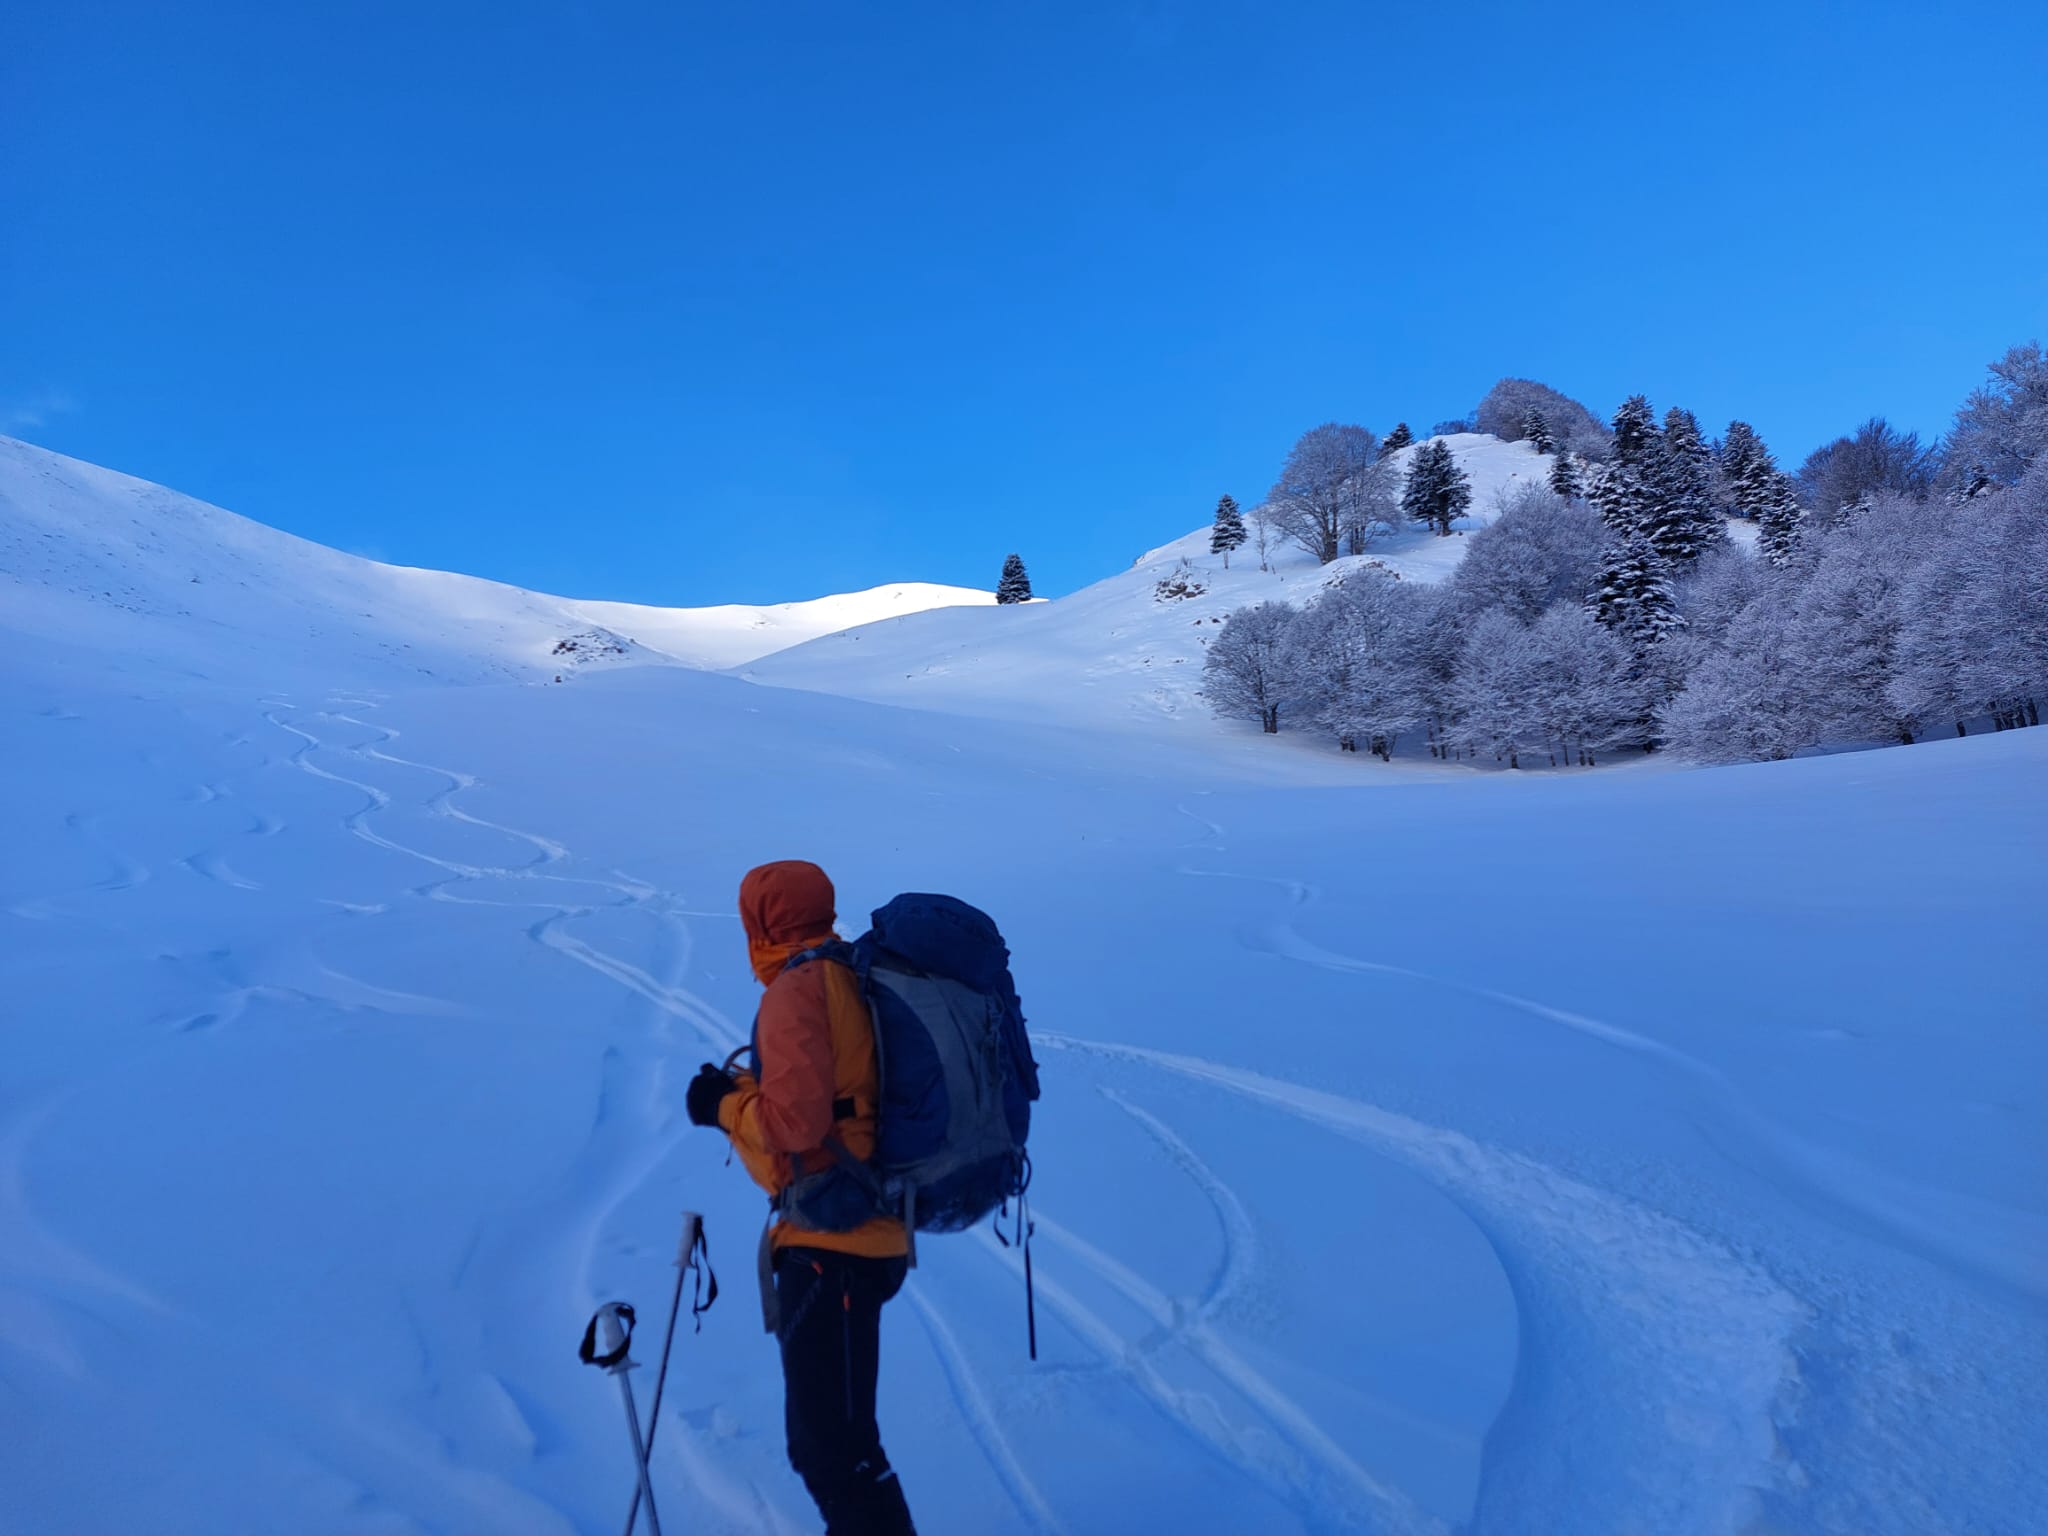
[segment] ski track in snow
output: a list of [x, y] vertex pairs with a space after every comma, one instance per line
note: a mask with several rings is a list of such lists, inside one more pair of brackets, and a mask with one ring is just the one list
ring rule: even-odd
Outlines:
[[[1790, 1343], [1806, 1309], [1765, 1272], [1672, 1219], [1570, 1178], [1541, 1163], [1355, 1100], [1200, 1058], [1043, 1032], [1033, 1038], [1048, 1048], [1136, 1065], [1206, 1084], [1354, 1140], [1413, 1168], [1460, 1206], [1492, 1244], [1522, 1312], [1523, 1342], [1511, 1402], [1489, 1443], [1474, 1528], [1486, 1530], [1541, 1530], [1554, 1510], [1572, 1508], [1585, 1529], [1624, 1529], [1654, 1509], [1659, 1532], [1721, 1531], [1749, 1516], [1754, 1490], [1772, 1483], [1776, 1420], [1795, 1373]], [[1630, 1453], [1594, 1478], [1575, 1465], [1571, 1444], [1594, 1424], [1606, 1425]]]
[[[1523, 1334], [1514, 1386], [1488, 1440], [1473, 1529], [1542, 1529], [1542, 1511], [1571, 1508], [1593, 1528], [1626, 1528], [1655, 1509], [1659, 1531], [1719, 1530], [1752, 1518], [1758, 1494], [1780, 1476], [1778, 1431], [1793, 1414], [1798, 1374], [1795, 1339], [1808, 1317], [1807, 1307], [1760, 1267], [1667, 1216], [1581, 1182], [1530, 1158], [1357, 1101], [1206, 1059], [1055, 1034], [1033, 1036], [1052, 1049], [1129, 1062], [1206, 1084], [1344, 1135], [1412, 1167], [1466, 1212], [1493, 1247], [1515, 1297]], [[1271, 884], [1286, 893], [1282, 914], [1246, 927], [1238, 937], [1247, 949], [1341, 973], [1391, 976], [1461, 993], [1538, 1018], [1682, 1071], [1752, 1129], [1763, 1125], [1717, 1068], [1647, 1036], [1525, 997], [1400, 966], [1335, 954], [1303, 938], [1293, 920], [1321, 894], [1306, 882], [1181, 864], [1181, 876]], [[1613, 1420], [1618, 1407], [1629, 1417], [1615, 1436], [1630, 1452], [1617, 1458], [1606, 1485], [1558, 1472], [1573, 1465], [1572, 1440], [1593, 1423]], [[1183, 804], [1175, 808], [1204, 829], [1185, 849], [1220, 853], [1226, 829]], [[1631, 1382], [1625, 1396], [1585, 1390], [1586, 1379], [1611, 1374]], [[1588, 1357], [1607, 1359], [1608, 1370], [1589, 1370]]]
[[11, 915], [34, 921], [45, 921], [54, 916], [57, 905], [73, 897], [125, 892], [147, 883], [153, 875], [150, 867], [108, 843], [100, 833], [101, 815], [72, 811], [64, 817], [65, 829], [97, 860], [109, 866], [109, 873], [97, 880], [52, 894], [15, 903], [7, 909]]
[[[1135, 1343], [1124, 1341], [1112, 1326], [1064, 1287], [1040, 1275], [1037, 1289], [1075, 1334], [1182, 1431], [1292, 1507], [1311, 1528], [1334, 1523], [1347, 1529], [1408, 1533], [1440, 1532], [1445, 1528], [1400, 1492], [1371, 1475], [1304, 1409], [1225, 1341], [1210, 1323], [1215, 1313], [1249, 1282], [1257, 1245], [1255, 1232], [1240, 1200], [1176, 1132], [1109, 1088], [1104, 1094], [1155, 1138], [1207, 1197], [1215, 1210], [1226, 1242], [1224, 1263], [1202, 1299], [1192, 1303], [1171, 1298], [1124, 1263], [1036, 1209], [1036, 1230], [1133, 1303], [1154, 1325], [1153, 1333]], [[1177, 1351], [1202, 1366], [1265, 1421], [1263, 1425], [1232, 1423], [1213, 1396], [1171, 1384], [1152, 1358]], [[1021, 1258], [982, 1228], [983, 1245], [1021, 1277]]]
[[[1682, 1050], [1622, 1026], [1520, 995], [1400, 965], [1337, 954], [1301, 936], [1293, 920], [1321, 897], [1316, 887], [1300, 880], [1180, 865], [1176, 872], [1192, 878], [1235, 880], [1277, 887], [1287, 894], [1282, 915], [1247, 926], [1238, 939], [1248, 949], [1339, 973], [1391, 976], [1492, 1003], [1659, 1062], [1688, 1079], [1701, 1094], [1715, 1122], [1728, 1133], [1724, 1154], [1745, 1165], [1761, 1163], [1780, 1186], [1800, 1193], [1807, 1206], [1849, 1232], [1873, 1236], [1942, 1267], [1966, 1275], [1997, 1296], [2034, 1304], [2048, 1299], [2048, 1219], [1917, 1184], [1838, 1150], [1815, 1145], [1760, 1112], [1722, 1070]], [[1187, 846], [1216, 849], [1224, 829], [1181, 805], [1180, 812], [1201, 823], [1212, 835]]]
[[[1314, 1524], [1409, 1533], [1441, 1529], [1401, 1494], [1370, 1475], [1299, 1406], [1225, 1342], [1210, 1324], [1215, 1311], [1242, 1285], [1251, 1257], [1251, 1227], [1242, 1205], [1170, 1127], [1118, 1096], [1113, 1100], [1165, 1147], [1170, 1157], [1202, 1187], [1224, 1224], [1229, 1256], [1208, 1297], [1192, 1306], [1172, 1301], [1129, 1268], [1040, 1212], [1041, 1231], [1142, 1308], [1161, 1330], [1153, 1347], [1176, 1344], [1254, 1412], [1255, 1422], [1234, 1422], [1212, 1396], [1174, 1386], [1144, 1356], [1148, 1345], [1129, 1341], [1055, 1280], [1039, 1279], [1040, 1293], [1082, 1340], [1171, 1422]], [[526, 928], [528, 938], [641, 997], [661, 1016], [679, 1021], [715, 1052], [730, 1053], [746, 1038], [721, 1012], [681, 984], [682, 965], [665, 980], [567, 930], [570, 923], [596, 908], [537, 896], [533, 901], [504, 901], [457, 894], [464, 882], [518, 880], [591, 887], [611, 898], [605, 905], [642, 908], [661, 918], [689, 943], [679, 904], [654, 888], [628, 878], [601, 879], [553, 872], [571, 857], [567, 847], [541, 834], [476, 817], [453, 802], [478, 782], [473, 775], [390, 752], [398, 732], [351, 716], [325, 712], [319, 717], [372, 733], [376, 740], [359, 745], [334, 744], [272, 712], [270, 722], [300, 740], [289, 761], [303, 772], [357, 791], [364, 803], [342, 819], [346, 831], [374, 846], [424, 862], [439, 874], [412, 890], [417, 897], [460, 904], [538, 909], [544, 914]], [[375, 829], [369, 819], [393, 807], [393, 795], [375, 784], [333, 772], [311, 760], [316, 749], [338, 752], [366, 765], [378, 763], [439, 775], [447, 784], [421, 802], [431, 815], [501, 834], [535, 850], [531, 862], [508, 867], [477, 865], [407, 846]], [[1019, 1460], [981, 1383], [934, 1299], [915, 1288], [911, 1296], [971, 1434], [1019, 1517], [1032, 1529], [1063, 1529], [1049, 1502]], [[658, 1166], [667, 1143], [610, 1192], [605, 1213], [624, 1202]], [[753, 1506], [758, 1494], [728, 1487], [716, 1502], [728, 1519]], [[1007, 1263], [1012, 1258], [984, 1231], [981, 1241]], [[599, 1213], [588, 1239], [593, 1249], [605, 1214]]]
[[[1413, 1169], [1461, 1207], [1493, 1246], [1521, 1313], [1523, 1338], [1511, 1397], [1489, 1437], [1473, 1529], [1541, 1530], [1544, 1511], [1567, 1507], [1618, 1528], [1654, 1509], [1658, 1531], [1712, 1531], [1741, 1522], [1780, 1471], [1773, 1456], [1794, 1370], [1791, 1342], [1806, 1309], [1765, 1272], [1679, 1223], [1527, 1158], [1365, 1103], [1206, 1059], [1053, 1033], [1035, 1035], [1046, 1049], [1194, 1081], [1350, 1139]], [[264, 718], [298, 742], [285, 762], [362, 797], [339, 822], [350, 835], [434, 872], [408, 893], [423, 900], [533, 911], [527, 939], [648, 1002], [652, 1049], [666, 1051], [673, 1020], [720, 1054], [745, 1041], [730, 1019], [684, 986], [692, 942], [682, 903], [631, 876], [567, 874], [571, 850], [545, 835], [483, 819], [455, 803], [476, 777], [395, 754], [398, 731], [340, 713], [310, 716], [371, 734], [368, 743], [332, 742], [283, 714], [296, 706], [273, 700]], [[1316, 1526], [1414, 1533], [1445, 1528], [1362, 1467], [1313, 1417], [1227, 1343], [1215, 1320], [1248, 1287], [1258, 1260], [1257, 1232], [1240, 1198], [1166, 1121], [1107, 1084], [1099, 1088], [1205, 1195], [1223, 1234], [1223, 1259], [1199, 1298], [1172, 1298], [1126, 1264], [1041, 1211], [1040, 1234], [1140, 1311], [1151, 1329], [1134, 1341], [1048, 1273], [1038, 1279], [1040, 1297], [1081, 1343], [1179, 1430]], [[1722, 1073], [1664, 1043], [1563, 1008], [1415, 970], [1331, 953], [1300, 936], [1291, 919], [1319, 895], [1306, 883], [1182, 865], [1189, 878], [1263, 881], [1286, 892], [1286, 912], [1242, 936], [1248, 947], [1339, 973], [1388, 975], [1461, 992], [1664, 1063], [1742, 1109]], [[1008, 1440], [988, 1393], [932, 1295], [916, 1286], [908, 1293], [967, 1428], [1020, 1520], [1033, 1529], [1058, 1532], [1064, 1525]], [[651, 1106], [605, 1130], [614, 1105], [601, 1109], [583, 1190], [585, 1286], [607, 1219], [657, 1172], [676, 1139], [650, 1122]], [[522, 845], [531, 857], [506, 865], [472, 863], [398, 842], [374, 824], [395, 798], [368, 777], [380, 765], [438, 776], [447, 782], [408, 807]], [[736, 1530], [789, 1525], [790, 1517], [754, 1483], [737, 1479], [680, 1409], [659, 1453], [713, 1516]], [[569, 930], [599, 908], [645, 910], [673, 935], [680, 952], [660, 977]], [[464, 1004], [380, 987], [323, 967], [334, 1004], [424, 1015], [464, 1013]], [[48, 1278], [141, 1305], [154, 1301], [50, 1239], [37, 1250]], [[224, 977], [216, 1005], [176, 1025], [185, 1032], [231, 1024], [253, 999], [307, 996]], [[0, 1153], [0, 1206], [22, 1207], [12, 1229], [39, 1233], [20, 1196], [21, 1150], [36, 1121], [20, 1121]], [[151, 872], [102, 843], [94, 818], [72, 815], [68, 826], [115, 869], [89, 891], [128, 890]], [[1596, 1422], [1628, 1450], [1588, 1478], [1570, 1448]], [[260, 889], [210, 849], [180, 861], [191, 872], [236, 890]], [[530, 901], [468, 895], [463, 885], [526, 884]], [[389, 1463], [355, 1424], [355, 1470]], [[1181, 806], [1204, 831], [1188, 848], [1216, 850], [1225, 829]], [[978, 1239], [1008, 1272], [1021, 1274], [1021, 1261], [983, 1229]], [[1223, 1399], [1180, 1381], [1194, 1364], [1227, 1391]], [[314, 760], [322, 752], [347, 757], [364, 777], [348, 777]], [[246, 835], [274, 834], [284, 823], [259, 813]], [[349, 911], [373, 916], [387, 905], [333, 901]], [[506, 1512], [500, 1496], [477, 1485], [482, 1504]]]
[[[677, 1019], [715, 1052], [728, 1055], [747, 1038], [721, 1011], [681, 985], [693, 942], [684, 908], [666, 893], [618, 872], [603, 878], [551, 872], [571, 858], [570, 849], [542, 834], [483, 819], [454, 804], [454, 797], [480, 782], [471, 774], [406, 758], [387, 750], [400, 733], [347, 715], [324, 713], [319, 717], [375, 733], [371, 745], [346, 745], [329, 742], [271, 712], [265, 718], [300, 741], [287, 761], [311, 776], [353, 789], [365, 802], [342, 819], [346, 831], [374, 846], [424, 862], [441, 873], [410, 892], [421, 898], [466, 905], [537, 909], [545, 913], [525, 929], [529, 940], [593, 971], [651, 1004], [657, 1020]], [[316, 749], [338, 752], [364, 764], [379, 763], [440, 775], [448, 784], [421, 803], [434, 816], [503, 835], [532, 848], [536, 856], [526, 864], [504, 867], [474, 865], [410, 847], [375, 830], [369, 818], [393, 807], [393, 796], [376, 785], [327, 770], [310, 759]], [[610, 896], [609, 906], [642, 908], [666, 923], [682, 950], [666, 980], [567, 931], [567, 924], [596, 908], [546, 899], [512, 902], [455, 894], [463, 881], [522, 880], [589, 887]], [[915, 1289], [910, 1293], [970, 1432], [1006, 1495], [1028, 1527], [1056, 1533], [1064, 1529], [1041, 1490], [1021, 1465], [982, 1384], [935, 1301]], [[773, 1502], [758, 1485], [738, 1482], [699, 1438], [683, 1428], [657, 1442], [657, 1461], [674, 1461], [688, 1486], [734, 1530], [805, 1528]], [[654, 1137], [630, 1166], [606, 1181], [604, 1197], [588, 1218], [582, 1267], [587, 1301], [596, 1302], [589, 1278], [604, 1223], [658, 1170], [675, 1141]], [[674, 1037], [658, 1022], [650, 1043], [665, 1049]], [[612, 1113], [601, 1107], [600, 1123]]]

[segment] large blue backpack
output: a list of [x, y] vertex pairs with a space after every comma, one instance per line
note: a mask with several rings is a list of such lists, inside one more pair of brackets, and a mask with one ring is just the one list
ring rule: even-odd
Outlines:
[[992, 919], [966, 902], [943, 895], [905, 893], [873, 912], [871, 929], [856, 942], [827, 944], [793, 956], [787, 969], [826, 959], [844, 964], [855, 974], [873, 1017], [880, 1083], [874, 1155], [865, 1163], [855, 1160], [834, 1135], [826, 1140], [837, 1164], [791, 1183], [776, 1204], [795, 1225], [826, 1231], [847, 1231], [880, 1213], [901, 1218], [912, 1231], [949, 1232], [971, 1227], [1023, 1193], [1029, 1179], [1030, 1104], [1039, 1097], [1039, 1082], [1003, 938]]

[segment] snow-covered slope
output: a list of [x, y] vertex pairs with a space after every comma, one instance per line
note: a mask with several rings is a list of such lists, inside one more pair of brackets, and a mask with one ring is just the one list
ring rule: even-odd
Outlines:
[[[1359, 563], [1380, 563], [1408, 580], [1440, 581], [1463, 555], [1464, 534], [1492, 520], [1503, 494], [1524, 483], [1546, 484], [1551, 460], [1524, 442], [1510, 443], [1479, 433], [1444, 438], [1473, 484], [1472, 513], [1449, 538], [1410, 528], [1377, 541], [1366, 554], [1323, 567], [1301, 549], [1275, 543], [1262, 571], [1258, 551], [1249, 545], [1225, 560], [1210, 554], [1207, 526], [1141, 556], [1132, 567], [1060, 600], [1030, 606], [916, 614], [848, 630], [746, 666], [741, 674], [754, 681], [925, 708], [1008, 719], [1061, 719], [1099, 725], [1182, 721], [1209, 735], [1208, 712], [1196, 697], [1205, 645], [1231, 610], [1270, 598], [1299, 603]], [[1191, 596], [1161, 597], [1161, 582], [1200, 589]], [[1403, 470], [1421, 444], [1395, 455]]]
[[[616, 1533], [633, 1483], [616, 1385], [576, 1363], [575, 1340], [598, 1299], [637, 1301], [652, 1362], [680, 1207], [704, 1210], [727, 1299], [676, 1342], [652, 1473], [668, 1530], [795, 1533], [818, 1528], [783, 1454], [779, 1371], [748, 1294], [761, 1197], [681, 1108], [689, 1075], [742, 1041], [757, 998], [732, 904], [741, 872], [766, 857], [812, 856], [837, 877], [846, 926], [902, 888], [956, 891], [1001, 919], [1045, 1073], [1032, 1139], [1041, 1363], [1026, 1361], [1019, 1259], [986, 1232], [934, 1237], [884, 1324], [881, 1424], [926, 1531], [1733, 1536], [2015, 1536], [2047, 1529], [2048, 1061], [2033, 954], [2048, 896], [2048, 731], [2018, 731], [1874, 753], [1712, 771], [1422, 777], [1398, 765], [1341, 789], [1298, 782], [1319, 758], [1217, 755], [1215, 740], [888, 707], [671, 666], [612, 668], [571, 689], [477, 682], [505, 615], [447, 616], [466, 584], [422, 590], [193, 513], [161, 534], [42, 514], [32, 545], [56, 587], [10, 565], [0, 709], [0, 1532], [353, 1535]], [[427, 676], [366, 641], [405, 614], [447, 668]], [[983, 615], [1024, 637], [1055, 605]], [[238, 600], [172, 598], [198, 572]], [[379, 603], [336, 630], [343, 589]]]
[[386, 565], [323, 547], [152, 484], [0, 437], [0, 627], [14, 632], [10, 645], [80, 648], [203, 676], [287, 677], [303, 666], [350, 665], [361, 677], [395, 681], [426, 676], [454, 680], [548, 677], [597, 663], [640, 660], [722, 669], [851, 625], [942, 605], [993, 604], [993, 594], [915, 582], [778, 606], [678, 609], [559, 598], [459, 574]]

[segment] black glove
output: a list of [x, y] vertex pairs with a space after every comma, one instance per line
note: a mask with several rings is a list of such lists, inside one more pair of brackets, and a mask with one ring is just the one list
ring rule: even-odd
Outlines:
[[686, 1091], [686, 1108], [689, 1119], [698, 1126], [718, 1127], [720, 1106], [727, 1095], [735, 1091], [735, 1084], [731, 1076], [719, 1067], [705, 1062]]

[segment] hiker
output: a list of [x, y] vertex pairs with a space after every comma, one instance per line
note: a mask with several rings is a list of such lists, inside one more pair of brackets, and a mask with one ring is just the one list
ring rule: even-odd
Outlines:
[[[874, 1154], [879, 1078], [872, 1017], [853, 972], [836, 958], [818, 956], [790, 969], [792, 959], [835, 939], [835, 890], [822, 869], [803, 861], [784, 861], [755, 868], [740, 884], [739, 906], [754, 974], [766, 989], [756, 1020], [754, 1071], [704, 1066], [687, 1089], [686, 1106], [692, 1123], [725, 1130], [749, 1174], [774, 1198], [796, 1177], [832, 1168], [839, 1157], [827, 1144], [836, 1133], [840, 1152], [862, 1161]], [[906, 1536], [914, 1530], [902, 1487], [884, 1452], [876, 1419], [881, 1309], [905, 1283], [910, 1240], [902, 1221], [875, 1215], [841, 1232], [798, 1227], [783, 1212], [770, 1231], [773, 1323], [783, 1367], [788, 1454], [833, 1536]]]

